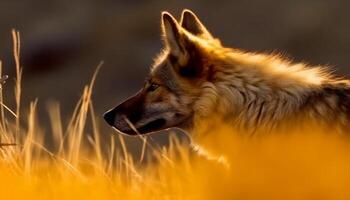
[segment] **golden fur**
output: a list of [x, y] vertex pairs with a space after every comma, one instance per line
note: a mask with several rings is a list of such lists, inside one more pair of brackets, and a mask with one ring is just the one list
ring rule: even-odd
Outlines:
[[179, 24], [167, 11], [162, 13], [162, 30], [165, 47], [156, 59], [143, 89], [135, 96], [108, 112], [108, 122], [118, 130], [130, 134], [135, 134], [121, 116], [126, 117], [135, 127], [142, 134], [172, 127], [178, 127], [191, 132], [195, 126], [196, 122], [210, 121], [214, 116], [234, 127], [241, 128], [251, 131], [261, 128], [272, 130], [282, 126], [283, 122], [288, 122], [295, 127], [302, 123], [314, 123], [344, 130], [349, 126], [350, 106], [350, 85], [348, 80], [336, 78], [329, 73], [322, 66], [312, 67], [302, 63], [294, 63], [276, 55], [269, 55], [257, 53], [247, 53], [239, 50], [224, 47], [219, 40], [211, 35], [194, 13], [188, 10], [184, 10]]

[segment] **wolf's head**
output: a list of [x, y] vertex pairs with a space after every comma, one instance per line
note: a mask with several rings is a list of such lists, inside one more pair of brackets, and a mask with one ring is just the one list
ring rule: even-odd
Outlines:
[[184, 10], [179, 24], [168, 12], [163, 12], [161, 17], [162, 23], [161, 27], [163, 35], [164, 45], [164, 49], [161, 54], [157, 57], [143, 88], [136, 94], [114, 108], [105, 113], [104, 117], [107, 123], [119, 131], [129, 135], [144, 134], [161, 130], [173, 127], [181, 128], [186, 130], [191, 128], [194, 115], [193, 107], [201, 91], [202, 83], [211, 79], [208, 72], [211, 67], [206, 65], [206, 61], [201, 54], [201, 45], [205, 44], [216, 45], [220, 45], [219, 41], [213, 38], [194, 13], [188, 10]]

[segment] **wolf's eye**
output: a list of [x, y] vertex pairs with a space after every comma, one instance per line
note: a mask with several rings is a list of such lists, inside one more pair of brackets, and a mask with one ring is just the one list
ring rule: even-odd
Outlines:
[[159, 85], [155, 83], [151, 83], [147, 89], [147, 91], [151, 92], [156, 90], [159, 86]]

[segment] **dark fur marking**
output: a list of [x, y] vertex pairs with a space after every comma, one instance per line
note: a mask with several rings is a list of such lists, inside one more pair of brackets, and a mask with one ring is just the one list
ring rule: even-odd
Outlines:
[[[330, 116], [328, 116], [331, 121], [329, 123], [333, 123], [335, 119], [339, 115], [337, 114], [342, 113], [346, 114], [347, 118], [350, 119], [350, 88], [345, 88], [339, 87], [332, 85], [324, 85], [322, 90], [315, 92], [310, 93], [304, 102], [300, 109], [304, 110], [305, 109], [312, 108], [315, 113], [319, 114], [315, 108], [314, 107], [314, 106], [322, 102], [324, 107], [325, 105]], [[336, 99], [336, 106], [332, 107], [325, 99], [329, 97], [335, 97]]]
[[175, 66], [176, 64], [177, 66], [177, 62], [178, 58], [175, 56], [171, 54], [170, 55], [169, 53], [168, 58], [171, 64]]
[[189, 54], [189, 59], [186, 65], [184, 66], [180, 66], [180, 68], [179, 72], [181, 76], [191, 78], [200, 77], [203, 71], [203, 63], [200, 55], [196, 48], [193, 44], [187, 44], [187, 51]]
[[203, 70], [203, 63], [198, 51], [194, 44], [190, 42], [185, 40], [184, 43], [184, 50], [185, 48], [186, 52], [184, 52], [184, 55], [188, 53], [189, 55], [188, 54], [189, 59], [186, 64], [182, 65], [178, 62], [178, 57], [170, 53], [168, 56], [168, 59], [173, 66], [176, 71], [183, 77], [190, 78], [194, 78], [198, 77], [202, 74]]
[[335, 95], [337, 98], [337, 103], [339, 108], [343, 110], [342, 111], [346, 113], [347, 116], [350, 120], [350, 88], [341, 88], [329, 87], [327, 86], [324, 88], [325, 94], [330, 95]]

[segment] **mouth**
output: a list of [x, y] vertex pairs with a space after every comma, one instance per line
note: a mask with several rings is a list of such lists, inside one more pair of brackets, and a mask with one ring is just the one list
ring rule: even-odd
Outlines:
[[166, 120], [161, 118], [162, 119], [157, 119], [146, 124], [142, 126], [137, 129], [139, 132], [139, 133], [143, 134], [141, 133], [146, 133], [158, 131], [162, 129], [163, 129], [163, 128], [166, 124]]
[[118, 128], [114, 126], [112, 127], [120, 133], [123, 134], [131, 136], [139, 135], [143, 135], [151, 133], [165, 129], [166, 121], [165, 119], [160, 118], [149, 122], [139, 127], [132, 127], [128, 125], [128, 127], [123, 129]]
[[158, 118], [148, 122], [136, 128], [128, 126], [127, 128], [120, 129], [120, 128], [113, 126], [113, 128], [119, 132], [119, 133], [131, 136], [142, 135], [150, 134], [159, 131], [174, 127], [182, 128], [183, 125], [189, 123], [186, 121], [190, 121], [190, 117], [186, 117], [182, 115], [176, 115], [177, 119], [172, 122], [172, 123], [163, 118]]

